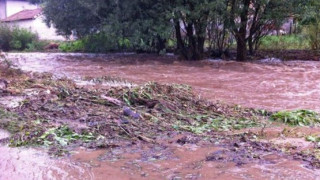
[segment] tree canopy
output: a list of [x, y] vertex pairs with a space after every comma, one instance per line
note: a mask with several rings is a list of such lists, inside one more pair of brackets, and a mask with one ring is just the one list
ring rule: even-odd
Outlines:
[[312, 3], [318, 3], [318, 0], [309, 0], [305, 1], [299, 0], [151, 0], [93, 0], [89, 1], [83, 0], [29, 0], [33, 3], [42, 3], [47, 25], [54, 24], [57, 29], [59, 34], [67, 36], [73, 34], [80, 38], [94, 34], [104, 34], [113, 39], [120, 47], [126, 41], [130, 42], [130, 47], [137, 50], [157, 52], [162, 52], [166, 50], [169, 42], [174, 42], [176, 53], [188, 60], [195, 60], [202, 59], [205, 53], [213, 48], [221, 53], [228, 49], [234, 38], [237, 48], [237, 60], [246, 60], [249, 47], [249, 53], [252, 55], [259, 45], [260, 39], [271, 31], [279, 29], [280, 25], [288, 18], [300, 13], [307, 12], [301, 7], [308, 8], [313, 7]]

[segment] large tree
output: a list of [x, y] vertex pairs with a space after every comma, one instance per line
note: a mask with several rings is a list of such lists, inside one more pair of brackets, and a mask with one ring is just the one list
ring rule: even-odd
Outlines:
[[177, 53], [187, 60], [198, 60], [203, 58], [206, 50], [206, 45], [210, 46], [215, 40], [220, 51], [226, 44], [227, 33], [231, 31], [237, 43], [237, 60], [243, 61], [247, 59], [248, 45], [251, 54], [252, 53], [262, 37], [267, 34], [269, 29], [277, 23], [282, 23], [284, 19], [290, 15], [290, 10], [293, 2], [302, 0], [151, 0], [93, 0], [89, 1], [85, 0], [30, 0], [34, 2], [43, 3], [44, 13], [48, 24], [54, 24], [60, 34], [68, 36], [74, 34], [80, 37], [92, 34], [100, 33], [104, 33], [108, 36], [114, 37], [118, 41], [129, 39], [134, 48], [146, 51], [155, 51], [159, 52], [165, 49], [167, 39], [174, 37], [175, 38]]
[[237, 42], [237, 60], [242, 61], [247, 59], [248, 47], [251, 55], [257, 48], [261, 38], [277, 28], [288, 18], [293, 14], [295, 10], [292, 5], [298, 0], [227, 0], [228, 7], [228, 24], [232, 31], [235, 38]]
[[222, 7], [223, 5], [222, 0], [175, 0], [170, 2], [171, 11], [168, 13], [173, 14], [171, 18], [174, 24], [175, 30], [175, 34], [177, 42], [177, 51], [186, 59], [198, 60], [203, 58], [205, 43], [208, 37], [208, 28], [210, 24], [212, 18], [219, 8], [223, 9]]
[[148, 46], [154, 46], [157, 51], [164, 49], [165, 42], [170, 36], [171, 31], [174, 30], [177, 44], [177, 52], [186, 59], [191, 60], [197, 60], [203, 57], [205, 43], [207, 36], [207, 28], [209, 21], [210, 15], [215, 12], [218, 2], [223, 2], [223, 0], [148, 0], [141, 1], [137, 0], [125, 0], [121, 1], [115, 0], [93, 0], [89, 1], [83, 0], [31, 0], [34, 2], [38, 1], [44, 3], [44, 12], [48, 24], [54, 23], [59, 33], [65, 35], [75, 34], [80, 37], [93, 33], [102, 32], [115, 33], [121, 37], [130, 38], [133, 45], [141, 47]]

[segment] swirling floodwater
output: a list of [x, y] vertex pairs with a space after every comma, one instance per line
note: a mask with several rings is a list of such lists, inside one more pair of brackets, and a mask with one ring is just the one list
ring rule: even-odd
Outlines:
[[261, 108], [271, 110], [296, 109], [309, 109], [320, 111], [319, 101], [320, 99], [320, 62], [312, 61], [290, 61], [284, 62], [265, 59], [256, 63], [246, 62], [222, 61], [207, 60], [199, 62], [187, 62], [177, 61], [174, 56], [137, 55], [133, 54], [80, 54], [44, 53], [10, 53], [7, 58], [12, 60], [18, 67], [25, 71], [48, 72], [52, 73], [58, 76], [66, 76], [70, 78], [79, 79], [86, 76], [92, 77], [111, 76], [120, 77], [135, 83], [145, 83], [149, 81], [153, 81], [165, 83], [177, 83], [191, 85], [197, 93], [206, 98], [213, 101], [222, 101], [228, 103], [238, 104], [247, 107]]

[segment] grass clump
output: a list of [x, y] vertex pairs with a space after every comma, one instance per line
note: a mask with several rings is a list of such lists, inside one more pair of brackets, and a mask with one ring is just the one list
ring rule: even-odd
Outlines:
[[301, 35], [293, 35], [277, 36], [273, 35], [271, 36], [267, 36], [262, 38], [260, 46], [260, 49], [267, 50], [272, 50], [276, 49], [285, 50], [299, 50], [309, 49], [309, 44], [308, 39]]
[[311, 126], [319, 123], [320, 122], [320, 118], [319, 114], [313, 111], [307, 110], [297, 110], [293, 111], [280, 111], [276, 113], [271, 116], [271, 120], [276, 121], [295, 126]]

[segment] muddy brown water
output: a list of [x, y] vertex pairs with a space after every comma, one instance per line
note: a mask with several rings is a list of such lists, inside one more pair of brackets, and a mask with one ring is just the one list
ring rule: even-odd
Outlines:
[[50, 72], [59, 76], [65, 76], [77, 79], [86, 76], [96, 77], [107, 76], [114, 76], [123, 78], [136, 83], [144, 83], [150, 81], [155, 81], [165, 83], [179, 83], [191, 85], [200, 95], [210, 100], [216, 101], [216, 100], [243, 105], [247, 107], [262, 108], [270, 110], [297, 109], [309, 109], [320, 111], [320, 62], [312, 61], [298, 61], [282, 62], [273, 58], [263, 60], [259, 63], [224, 61], [217, 61], [209, 60], [201, 62], [179, 62], [172, 56], [159, 57], [152, 55], [116, 54], [104, 55], [82, 54], [63, 54], [55, 53], [51, 54], [43, 53], [10, 53], [7, 57], [22, 69], [27, 71]]
[[[0, 145], [0, 180], [23, 179], [67, 179], [92, 179], [92, 174], [89, 170], [85, 165], [79, 163], [73, 162], [67, 159], [61, 160], [55, 160], [50, 158], [46, 153], [39, 149], [17, 148], [11, 148], [4, 144]], [[8, 137], [11, 135], [7, 132], [0, 129], [0, 140]]]
[[[11, 53], [7, 57], [24, 71], [43, 72], [50, 72], [58, 76], [66, 76], [78, 80], [85, 76], [97, 77], [104, 76], [115, 76], [124, 78], [135, 83], [144, 83], [148, 81], [154, 81], [166, 83], [181, 83], [190, 85], [202, 96], [213, 101], [218, 100], [250, 107], [263, 108], [270, 110], [291, 109], [309, 109], [320, 111], [319, 101], [320, 97], [320, 62], [302, 62], [298, 61], [286, 62], [265, 60], [258, 63], [243, 63], [227, 61], [203, 61], [199, 63], [191, 62], [179, 62], [173, 56], [161, 57], [146, 55], [120, 54], [100, 55], [83, 54]], [[266, 155], [264, 163], [249, 163], [241, 166], [231, 163], [205, 161], [206, 156], [219, 150], [217, 147], [199, 147], [195, 145], [183, 145], [171, 144], [164, 150], [147, 153], [141, 151], [117, 149], [92, 151], [81, 149], [75, 152], [71, 156], [58, 159], [49, 157], [46, 152], [36, 149], [11, 148], [5, 145], [0, 145], [0, 180], [7, 179], [118, 179], [239, 179], [319, 179], [320, 171], [305, 168], [303, 163], [271, 153]], [[8, 133], [0, 130], [0, 139], [8, 137]], [[147, 152], [149, 147], [137, 147], [137, 149], [146, 149]], [[167, 157], [162, 159], [157, 157]]]

